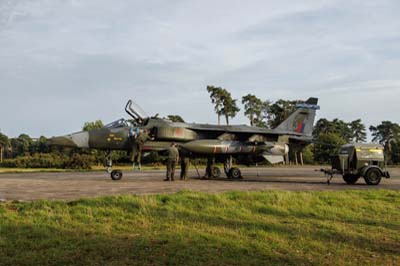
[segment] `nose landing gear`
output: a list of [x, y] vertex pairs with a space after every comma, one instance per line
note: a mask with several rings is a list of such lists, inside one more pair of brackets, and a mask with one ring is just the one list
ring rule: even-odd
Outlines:
[[110, 175], [112, 180], [117, 181], [122, 179], [123, 175], [122, 171], [120, 170], [112, 170], [112, 151], [109, 151], [107, 156], [106, 157], [107, 162], [106, 165], [106, 170]]
[[113, 170], [111, 173], [111, 179], [115, 181], [119, 181], [118, 180], [122, 179], [123, 175], [122, 171], [118, 170]]

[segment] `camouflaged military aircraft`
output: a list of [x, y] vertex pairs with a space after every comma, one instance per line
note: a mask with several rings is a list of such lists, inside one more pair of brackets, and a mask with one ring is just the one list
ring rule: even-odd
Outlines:
[[[133, 134], [142, 130], [147, 130], [154, 139], [144, 143], [142, 152], [148, 152], [152, 151], [161, 152], [166, 150], [173, 141], [177, 144], [181, 156], [192, 158], [213, 158], [224, 162], [224, 172], [228, 178], [242, 178], [240, 169], [232, 166], [232, 158], [239, 157], [258, 158], [262, 157], [273, 164], [282, 162], [289, 151], [289, 145], [308, 145], [312, 140], [312, 131], [316, 112], [319, 108], [317, 98], [310, 98], [303, 103], [297, 104], [295, 111], [275, 129], [268, 129], [243, 125], [226, 126], [190, 123], [179, 123], [160, 118], [147, 116], [140, 107], [129, 100], [125, 109], [131, 120], [120, 119], [99, 129], [74, 133], [65, 136], [55, 137], [50, 140], [51, 145], [80, 148], [91, 148], [109, 151], [108, 170], [113, 180], [118, 180], [122, 178], [122, 172], [118, 170], [112, 170], [111, 154], [113, 150], [122, 150], [131, 151], [135, 140]], [[217, 168], [212, 168], [213, 176], [219, 176], [222, 172]]]

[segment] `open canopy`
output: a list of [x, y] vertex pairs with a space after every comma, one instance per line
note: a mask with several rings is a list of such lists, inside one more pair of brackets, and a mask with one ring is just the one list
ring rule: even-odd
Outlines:
[[150, 117], [144, 112], [142, 108], [131, 100], [129, 100], [126, 105], [125, 110], [134, 120], [140, 124], [141, 123]]

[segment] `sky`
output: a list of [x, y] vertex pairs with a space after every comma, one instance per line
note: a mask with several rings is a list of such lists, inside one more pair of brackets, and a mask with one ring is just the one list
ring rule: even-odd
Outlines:
[[[239, 103], [242, 96], [251, 93], [265, 100], [319, 98], [320, 110], [317, 118], [338, 118], [349, 121], [361, 118], [367, 127], [378, 124], [385, 119], [400, 123], [400, 0], [367, 1], [363, 0], [352, 1], [256, 0], [247, 1], [225, 0], [214, 1], [164, 0], [131, 1], [125, 0], [0, 0], [0, 131], [12, 137], [26, 132], [33, 137], [61, 135], [80, 130], [84, 122], [100, 119], [105, 123], [127, 116], [124, 111], [127, 99], [135, 100], [150, 116], [158, 113], [162, 116], [177, 114], [189, 122], [217, 123], [217, 119], [206, 90], [207, 85], [221, 86], [229, 90]], [[241, 111], [231, 123], [242, 124], [249, 123]]]

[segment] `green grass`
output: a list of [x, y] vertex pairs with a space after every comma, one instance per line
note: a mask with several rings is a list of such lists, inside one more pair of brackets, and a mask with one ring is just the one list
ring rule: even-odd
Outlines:
[[255, 192], [234, 192], [215, 194], [185, 192], [169, 195], [139, 196], [122, 196], [80, 200], [71, 202], [53, 201], [39, 201], [26, 203], [10, 202], [0, 204], [0, 265], [199, 265], [378, 265], [400, 265], [400, 192], [383, 190], [368, 191], [314, 192], [281, 192], [277, 191]]

